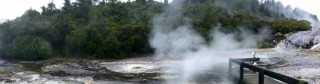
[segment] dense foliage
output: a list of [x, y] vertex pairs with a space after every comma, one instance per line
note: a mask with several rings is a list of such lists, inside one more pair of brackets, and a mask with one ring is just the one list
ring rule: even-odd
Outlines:
[[26, 35], [28, 36], [25, 36], [17, 37], [13, 42], [11, 46], [11, 48], [14, 54], [15, 58], [26, 60], [30, 60], [45, 59], [49, 57], [52, 53], [52, 49], [50, 44], [43, 39], [38, 37], [30, 36]]
[[[162, 3], [151, 0], [141, 0], [122, 2], [115, 0], [78, 0], [74, 2], [70, 2], [70, 0], [65, 0], [64, 6], [60, 9], [56, 8], [54, 3], [50, 3], [42, 8], [42, 13], [31, 9], [25, 12], [25, 14], [13, 20], [5, 22], [0, 24], [0, 53], [2, 57], [15, 58], [19, 58], [27, 60], [40, 59], [44, 59], [48, 57], [53, 53], [53, 55], [64, 55], [73, 57], [108, 58], [121, 58], [134, 56], [134, 54], [141, 54], [152, 53], [153, 50], [149, 47], [148, 38], [151, 31], [153, 17], [163, 11], [169, 3]], [[276, 12], [268, 10], [264, 3], [262, 3], [257, 0], [186, 0], [182, 7], [181, 13], [183, 17], [189, 18], [196, 31], [208, 41], [210, 40], [209, 34], [212, 27], [219, 25], [223, 27], [222, 31], [226, 33], [236, 32], [240, 32], [239, 27], [244, 27], [258, 34], [260, 29], [265, 26], [269, 27], [274, 31], [273, 34], [279, 33], [286, 34], [298, 31], [311, 29], [309, 23], [305, 21], [301, 21], [293, 19], [287, 19]], [[273, 46], [267, 43], [275, 38], [270, 38], [263, 45]], [[264, 2], [269, 4], [274, 0], [267, 0]]]
[[[282, 33], [286, 34], [291, 33], [297, 31], [302, 31], [307, 30], [312, 27], [309, 25], [310, 23], [306, 21], [300, 21], [293, 19], [288, 19], [284, 18], [286, 19], [281, 19], [275, 20], [271, 22], [270, 21], [270, 25], [272, 29], [272, 31], [273, 29], [275, 33]], [[284, 24], [286, 25], [283, 25]]]

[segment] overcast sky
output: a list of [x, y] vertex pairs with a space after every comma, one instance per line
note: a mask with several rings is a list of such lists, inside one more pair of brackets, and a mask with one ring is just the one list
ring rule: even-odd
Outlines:
[[[20, 16], [27, 10], [31, 8], [36, 10], [41, 11], [41, 8], [39, 7], [43, 6], [52, 1], [60, 8], [63, 4], [64, 0], [0, 0], [0, 20], [9, 19], [14, 19], [19, 16]], [[286, 5], [290, 4], [290, 5], [294, 7], [298, 7], [307, 11], [320, 17], [320, 0], [278, 0], [276, 1], [281, 1]], [[156, 0], [159, 1], [164, 1], [162, 0]], [[124, 1], [128, 1], [126, 0], [121, 0]], [[76, 0], [72, 0], [70, 1], [74, 1]], [[130, 0], [132, 1], [134, 0]], [[170, 1], [172, 0], [168, 0]]]

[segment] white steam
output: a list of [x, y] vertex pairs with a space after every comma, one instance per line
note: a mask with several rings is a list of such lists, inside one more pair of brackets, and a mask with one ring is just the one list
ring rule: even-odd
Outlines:
[[[175, 84], [184, 84], [188, 83], [206, 81], [203, 83], [229, 83], [223, 81], [227, 79], [226, 78], [225, 68], [229, 57], [239, 57], [244, 53], [238, 54], [240, 53], [235, 54], [235, 51], [246, 48], [254, 48], [257, 46], [257, 42], [261, 41], [270, 35], [267, 28], [262, 28], [260, 34], [255, 34], [244, 28], [240, 28], [242, 33], [238, 34], [226, 34], [219, 31], [219, 29], [223, 27], [218, 26], [212, 28], [211, 33], [212, 41], [208, 43], [194, 30], [192, 25], [189, 22], [187, 17], [181, 17], [181, 13], [180, 11], [183, 0], [176, 0], [169, 4], [164, 12], [154, 17], [152, 35], [149, 41], [151, 46], [155, 49], [157, 57], [166, 58], [181, 58], [182, 63], [181, 61], [175, 65], [167, 65], [174, 69], [178, 68], [179, 70], [178, 80], [172, 80], [164, 78], [168, 83]], [[217, 77], [220, 81], [210, 79], [210, 81], [203, 79], [199, 81], [199, 74], [209, 73], [211, 69], [217, 72], [213, 73], [210, 73]], [[242, 41], [235, 40], [236, 36], [242, 38]]]
[[[197, 33], [188, 26], [181, 26], [176, 29], [174, 29], [170, 31], [164, 32], [156, 29], [160, 27], [155, 27], [154, 31], [153, 32], [153, 37], [150, 42], [152, 47], [156, 49], [156, 53], [157, 55], [162, 57], [163, 56], [171, 54], [178, 53], [192, 52], [192, 50], [196, 50], [200, 48], [204, 41]], [[165, 29], [164, 27], [163, 29]]]
[[298, 8], [293, 9], [289, 9], [292, 7], [290, 7], [286, 9], [281, 9], [283, 10], [283, 14], [284, 14], [286, 18], [291, 18], [299, 20], [305, 20], [311, 23], [310, 25], [312, 26], [312, 30], [319, 30], [320, 27], [319, 22], [315, 15], [313, 15], [303, 10]]
[[[307, 48], [316, 49], [320, 49], [320, 29], [320, 23], [316, 15], [313, 15], [301, 9], [297, 8], [292, 8], [290, 5], [285, 7], [283, 5], [279, 0], [275, 5], [273, 1], [271, 4], [267, 4], [267, 6], [271, 11], [276, 12], [280, 14], [282, 14], [287, 18], [291, 18], [299, 20], [304, 20], [310, 22], [312, 29], [311, 31], [302, 31], [289, 35], [285, 41], [283, 41], [276, 46], [276, 48], [283, 49], [289, 48], [287, 49], [296, 48]], [[318, 44], [319, 44], [319, 45], [315, 45]]]
[[[161, 57], [167, 55], [176, 53], [180, 53], [191, 52], [191, 51], [199, 49], [200, 47], [204, 42], [203, 38], [194, 31], [185, 18], [181, 18], [180, 16], [181, 16], [180, 11], [183, 0], [175, 0], [166, 8], [165, 12], [155, 17], [154, 20], [153, 25], [152, 36], [150, 40], [151, 47], [155, 48], [156, 54]], [[185, 19], [182, 21], [186, 21], [187, 22], [178, 22], [182, 20], [180, 19]]]
[[285, 7], [280, 1], [279, 1], [274, 4], [275, 3], [267, 4], [267, 5], [271, 11], [281, 14], [282, 14], [287, 18], [291, 18], [299, 20], [305, 20], [311, 23], [312, 29], [313, 30], [319, 30], [320, 26], [319, 20], [318, 19], [316, 15], [312, 15], [311, 13], [305, 11], [305, 10], [298, 8], [293, 8], [289, 5]]
[[232, 50], [236, 49], [251, 48], [255, 48], [257, 46], [257, 42], [263, 41], [265, 38], [270, 37], [268, 36], [272, 33], [267, 29], [269, 28], [263, 28], [260, 30], [260, 34], [257, 35], [252, 32], [249, 30], [243, 29], [245, 28], [240, 28], [241, 33], [240, 38], [242, 38], [244, 39], [240, 42], [235, 39], [238, 36], [232, 33], [230, 34], [221, 33], [223, 32], [217, 30], [221, 28], [219, 25], [218, 27], [212, 28], [215, 30], [212, 33], [213, 40], [212, 40], [210, 44], [211, 44], [210, 48], [212, 49], [219, 50]]

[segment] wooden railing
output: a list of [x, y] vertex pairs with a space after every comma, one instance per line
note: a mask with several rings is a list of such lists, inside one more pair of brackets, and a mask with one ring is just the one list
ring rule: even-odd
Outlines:
[[268, 70], [267, 70], [263, 68], [259, 67], [246, 63], [244, 62], [248, 61], [252, 62], [256, 61], [260, 61], [260, 58], [249, 58], [235, 59], [231, 59], [230, 57], [229, 62], [229, 77], [232, 77], [232, 70], [231, 72], [232, 68], [232, 63], [234, 63], [240, 65], [240, 71], [239, 84], [243, 83], [244, 75], [244, 68], [247, 68], [255, 72], [258, 72], [259, 74], [259, 84], [264, 84], [264, 77], [265, 75], [283, 82], [289, 84], [308, 84], [308, 82], [301, 80], [290, 77], [285, 75]]

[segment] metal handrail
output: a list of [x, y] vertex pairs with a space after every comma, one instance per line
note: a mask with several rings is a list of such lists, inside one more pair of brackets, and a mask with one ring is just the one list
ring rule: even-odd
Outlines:
[[296, 79], [282, 74], [278, 73], [259, 67], [243, 62], [246, 61], [260, 61], [260, 58], [249, 58], [235, 59], [231, 59], [230, 57], [229, 62], [229, 77], [231, 77], [231, 73], [232, 63], [235, 63], [240, 65], [240, 78], [239, 83], [242, 83], [243, 81], [243, 69], [246, 68], [247, 68], [253, 71], [258, 72], [259, 72], [259, 84], [264, 84], [264, 75], [268, 76], [272, 78], [276, 79], [285, 83], [292, 84], [307, 84], [309, 83], [303, 80]]

